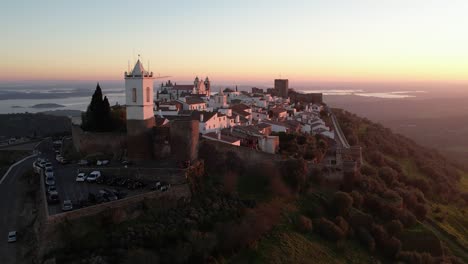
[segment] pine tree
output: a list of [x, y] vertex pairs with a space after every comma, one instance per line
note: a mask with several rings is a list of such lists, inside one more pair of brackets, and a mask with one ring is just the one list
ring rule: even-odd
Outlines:
[[107, 97], [103, 97], [102, 91], [100, 85], [98, 83], [89, 105], [86, 112], [83, 116], [82, 123], [82, 129], [90, 131], [108, 131], [112, 130], [111, 112], [110, 105], [108, 101]]

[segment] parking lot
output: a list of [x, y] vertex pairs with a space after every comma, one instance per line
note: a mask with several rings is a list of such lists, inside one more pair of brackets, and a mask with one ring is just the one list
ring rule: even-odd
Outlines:
[[[142, 186], [133, 190], [128, 190], [127, 185], [119, 186], [115, 186], [118, 184], [113, 184], [113, 186], [108, 186], [105, 182], [101, 183], [77, 182], [76, 177], [80, 168], [77, 164], [61, 164], [54, 159], [54, 154], [41, 154], [40, 158], [47, 158], [52, 164], [54, 169], [55, 185], [58, 193], [59, 201], [55, 203], [48, 203], [48, 207], [49, 215], [57, 214], [62, 212], [62, 205], [64, 200], [71, 200], [73, 204], [73, 210], [99, 203], [106, 202], [108, 201], [99, 194], [101, 190], [115, 191], [119, 193], [118, 198], [123, 198], [150, 191], [150, 185]], [[104, 175], [103, 173], [102, 179], [106, 179], [113, 178], [112, 175]], [[47, 186], [44, 187], [47, 193]], [[47, 194], [45, 193], [46, 198], [47, 200]], [[44, 177], [42, 174], [40, 177]]]

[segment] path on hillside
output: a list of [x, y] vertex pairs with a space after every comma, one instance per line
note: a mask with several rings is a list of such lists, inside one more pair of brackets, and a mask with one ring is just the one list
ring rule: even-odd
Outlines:
[[446, 243], [454, 255], [460, 258], [465, 262], [468, 263], [468, 252], [466, 248], [461, 245], [461, 244], [449, 237], [445, 234], [446, 231], [442, 229], [436, 224], [431, 221], [424, 221], [423, 225], [433, 232], [437, 237], [445, 243]]
[[335, 134], [337, 137], [337, 142], [339, 142], [343, 148], [350, 148], [350, 146], [347, 140], [342, 131], [338, 121], [336, 117], [332, 111], [330, 110], [329, 112], [331, 117], [334, 128]]

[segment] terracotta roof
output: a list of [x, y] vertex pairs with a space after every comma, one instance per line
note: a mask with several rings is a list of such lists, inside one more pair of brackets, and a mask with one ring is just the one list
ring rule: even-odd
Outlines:
[[281, 113], [286, 112], [286, 110], [282, 108], [273, 108], [269, 110], [271, 111], [275, 114], [277, 114]]
[[286, 124], [282, 122], [271, 120], [263, 120], [260, 122], [272, 125], [282, 126], [287, 128], [290, 127]]
[[209, 120], [214, 117], [217, 113], [218, 112], [214, 112], [198, 111], [193, 111], [192, 114], [192, 119], [195, 120], [200, 120], [200, 115], [204, 114], [203, 115], [203, 123]]
[[264, 129], [272, 126], [270, 125], [265, 123], [261, 123], [256, 125], [259, 129]]
[[244, 110], [251, 109], [251, 107], [247, 105], [240, 103], [242, 104], [236, 104], [231, 106], [234, 111], [239, 111]]
[[205, 101], [199, 97], [186, 97], [185, 100], [186, 98], [186, 103], [190, 105], [196, 104], [200, 104], [205, 103]]
[[241, 116], [246, 117], [252, 114], [243, 110], [240, 111], [234, 111], [235, 113]]

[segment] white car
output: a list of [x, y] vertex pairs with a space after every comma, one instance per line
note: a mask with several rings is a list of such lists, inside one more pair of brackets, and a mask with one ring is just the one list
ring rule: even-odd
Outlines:
[[46, 177], [45, 182], [46, 185], [49, 186], [55, 185], [56, 181], [55, 183], [55, 179], [52, 175], [52, 177]]
[[109, 164], [109, 160], [97, 160], [96, 165], [99, 166], [105, 166]]
[[89, 174], [86, 179], [87, 182], [94, 182], [101, 177], [101, 172], [99, 171], [93, 171], [90, 173]]
[[87, 178], [85, 173], [83, 172], [79, 172], [81, 173], [78, 173], [76, 178], [76, 182], [84, 182], [86, 179]]
[[63, 203], [62, 207], [62, 211], [69, 211], [73, 210], [73, 206], [71, 200], [64, 200]]
[[86, 160], [81, 160], [77, 163], [79, 164], [77, 165], [84, 166], [88, 165], [88, 161]]
[[10, 231], [8, 234], [8, 242], [11, 243], [16, 242], [17, 240], [17, 232], [15, 231]]

